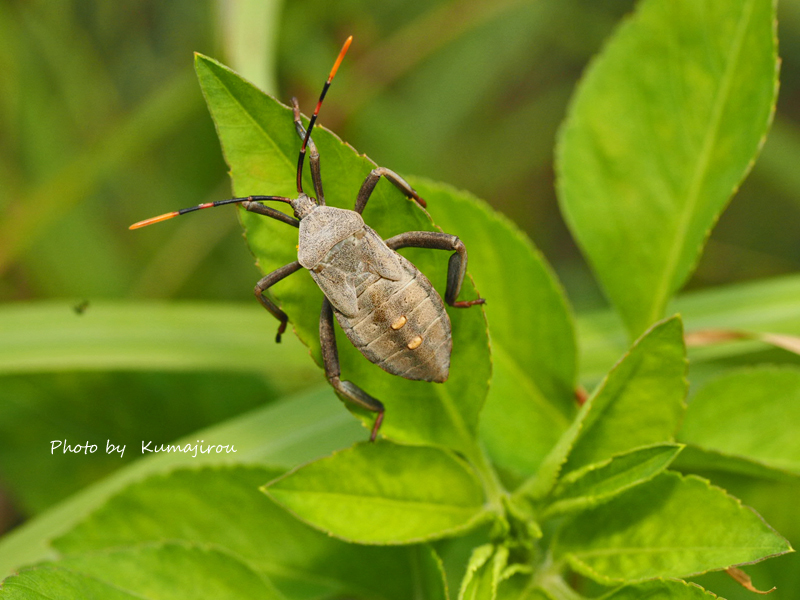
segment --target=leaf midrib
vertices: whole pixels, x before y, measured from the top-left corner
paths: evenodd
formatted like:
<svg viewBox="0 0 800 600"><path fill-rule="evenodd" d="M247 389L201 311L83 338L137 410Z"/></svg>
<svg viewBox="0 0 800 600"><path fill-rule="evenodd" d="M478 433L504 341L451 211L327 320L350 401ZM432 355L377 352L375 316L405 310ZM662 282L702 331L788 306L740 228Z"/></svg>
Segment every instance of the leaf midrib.
<svg viewBox="0 0 800 600"><path fill-rule="evenodd" d="M277 489L273 490L268 489L267 493L274 496L285 496L289 495L315 497L324 497L342 500L352 505L354 499L367 503L393 507L401 506L428 511L442 512L442 509L453 514L460 514L466 512L477 514L484 508L484 504L481 500L475 504L462 505L458 504L437 503L430 501L396 498L366 494L346 493L342 492Z"/></svg>
<svg viewBox="0 0 800 600"><path fill-rule="evenodd" d="M670 287L675 277L683 243L692 220L691 218L699 201L701 185L708 171L714 143L718 136L724 107L728 98L734 74L739 63L746 27L752 15L755 0L751 0L748 6L744 8L738 24L736 33L730 45L731 51L728 56L732 57L727 63L712 110L702 148L687 193L685 209L680 216L677 229L673 237L671 247L667 255L667 262L657 283L656 293L653 297L650 314L647 319L647 323L652 323L660 317L670 292Z"/></svg>

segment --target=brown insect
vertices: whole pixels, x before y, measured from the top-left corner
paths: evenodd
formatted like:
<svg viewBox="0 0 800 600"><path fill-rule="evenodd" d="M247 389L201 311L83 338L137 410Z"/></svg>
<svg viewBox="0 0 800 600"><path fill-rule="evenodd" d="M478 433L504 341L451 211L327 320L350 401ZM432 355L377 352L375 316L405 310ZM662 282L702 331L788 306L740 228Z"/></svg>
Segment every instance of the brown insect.
<svg viewBox="0 0 800 600"><path fill-rule="evenodd" d="M311 133L327 90L352 40L352 35L346 41L327 79L307 130L303 127L296 98L292 100L296 130L302 140L297 167L297 198L274 196L254 196L224 200L183 209L139 222L129 228L134 229L194 211L238 202L248 211L272 218L299 228L298 259L266 275L255 286L255 295L264 307L280 321L276 342L286 330L289 317L265 293L268 288L302 268L307 268L325 296L320 317L320 341L326 377L340 397L377 413L370 440L375 440L384 416L383 404L356 385L341 378L333 321L334 315L345 334L366 358L388 372L408 379L442 383L448 378L452 346L451 325L443 301L425 276L408 260L395 251L401 248L414 247L454 251L449 261L445 301L450 306L461 308L484 303L484 299L457 301L466 270L467 253L463 242L457 236L437 232L417 231L402 233L385 241L365 223L361 215L379 179L384 176L404 194L425 208L426 204L403 178L386 168L376 168L367 176L357 196L354 211L326 206L322 186L319 155L311 138ZM307 148L316 198L304 194L302 184L303 166ZM291 204L295 218L260 203L267 200Z"/></svg>

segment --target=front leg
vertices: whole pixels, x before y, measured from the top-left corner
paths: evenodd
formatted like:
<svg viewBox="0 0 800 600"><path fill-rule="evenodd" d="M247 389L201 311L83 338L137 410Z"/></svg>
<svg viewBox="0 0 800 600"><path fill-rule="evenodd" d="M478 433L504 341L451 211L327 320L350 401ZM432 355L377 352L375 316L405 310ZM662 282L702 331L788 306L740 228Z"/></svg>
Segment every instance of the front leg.
<svg viewBox="0 0 800 600"><path fill-rule="evenodd" d="M354 211L360 214L363 212L368 200L381 177L385 177L407 197L413 199L423 207L428 205L405 180L397 174L387 168L381 167L372 170L363 183L358 194Z"/></svg>
<svg viewBox="0 0 800 600"><path fill-rule="evenodd" d="M455 251L449 261L445 300L448 305L459 308L465 308L473 305L485 303L485 299L481 298L465 301L457 301L466 272L468 256L465 246L457 236L440 232L414 231L400 234L385 241L389 248L395 250L406 247L428 248Z"/></svg>
<svg viewBox="0 0 800 600"><path fill-rule="evenodd" d="M281 340L281 335L285 332L288 321L288 317L272 300L263 294L271 286L299 270L302 267L298 261L294 261L268 274L258 281L254 289L254 294L259 301L280 323L276 338L278 344Z"/></svg>
<svg viewBox="0 0 800 600"><path fill-rule="evenodd" d="M247 199L246 201L242 202L242 206L248 211L275 219L290 225L299 229L299 220L273 208L261 204L256 200Z"/></svg>
<svg viewBox="0 0 800 600"><path fill-rule="evenodd" d="M329 382L340 397L345 400L374 412L378 413L369 440L374 442L383 420L385 410L382 403L368 394L351 382L340 380L341 371L335 338L333 308L330 302L326 297L323 301L320 317L320 339L322 355L325 372Z"/></svg>
<svg viewBox="0 0 800 600"><path fill-rule="evenodd" d="M320 157L316 147L311 137L309 137L307 148L309 153L309 162L312 178L317 199L319 205L325 205L325 201L323 192L320 165ZM306 131L302 123L299 106L297 99L293 97L292 103L295 127L301 141L305 139Z"/></svg>

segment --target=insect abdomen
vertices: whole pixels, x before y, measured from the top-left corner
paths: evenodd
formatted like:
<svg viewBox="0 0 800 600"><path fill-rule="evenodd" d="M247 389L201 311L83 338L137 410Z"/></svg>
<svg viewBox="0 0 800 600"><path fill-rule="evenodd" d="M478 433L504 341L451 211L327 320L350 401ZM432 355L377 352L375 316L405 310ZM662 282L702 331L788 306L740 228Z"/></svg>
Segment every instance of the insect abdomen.
<svg viewBox="0 0 800 600"><path fill-rule="evenodd" d="M450 321L440 297L425 276L408 261L397 255L401 259L406 276L396 282L372 273L362 273L356 285L358 313L349 318L335 310L336 316L345 334L366 358L388 372L408 379L438 382L444 382L448 376L452 345Z"/></svg>

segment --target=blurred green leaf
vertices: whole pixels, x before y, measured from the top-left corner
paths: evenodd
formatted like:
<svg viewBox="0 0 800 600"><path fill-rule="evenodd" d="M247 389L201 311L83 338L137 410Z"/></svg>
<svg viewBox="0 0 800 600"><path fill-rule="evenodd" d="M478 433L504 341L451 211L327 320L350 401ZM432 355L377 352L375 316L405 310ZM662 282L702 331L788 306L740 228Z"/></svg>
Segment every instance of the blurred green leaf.
<svg viewBox="0 0 800 600"><path fill-rule="evenodd" d="M764 367L727 373L704 386L692 398L679 434L681 440L705 450L750 461L797 475L800 474L800 441L793 428L786 425L800 421L800 369Z"/></svg>
<svg viewBox="0 0 800 600"><path fill-rule="evenodd" d="M166 471L181 466L192 465L258 463L287 468L314 459L364 438L364 432L343 410L329 386L325 385L273 404L193 434L174 443L181 444L197 444L197 439L222 440L235 446L236 454L203 454L193 458L184 454L166 453L150 454L94 484L8 534L0 540L0 574L5 574L27 564L54 556L47 544L48 540L68 530L112 495L130 483L147 475Z"/></svg>
<svg viewBox="0 0 800 600"><path fill-rule="evenodd" d="M800 313L797 309L797 299L800 295L800 276L794 275L722 286L686 293L677 298L670 306L671 310L682 315L687 332L705 329L733 329L763 333L776 333L800 335ZM581 353L582 376L585 381L597 382L625 349L628 343L615 315L608 311L579 315L577 319ZM753 358L769 348L766 344L755 341L742 341L689 349L688 353L692 367L692 382L697 385L702 376L719 373L720 361L752 362ZM787 361L794 359L786 352L779 352L771 356Z"/></svg>
<svg viewBox="0 0 800 600"><path fill-rule="evenodd" d="M450 378L444 385L415 382L393 376L368 363L358 351L345 341L338 346L343 378L351 380L384 403L387 415L381 432L389 438L412 443L442 445L473 455L479 412L487 394L490 365L485 321L479 308L448 310L453 327L453 353ZM295 196L296 159L300 144L289 108L279 104L215 61L198 55L196 61L197 72L229 164L236 195L262 194ZM322 172L335 175L323 178L327 205L352 209L360 185L375 165L322 127L315 131L314 140L322 158ZM279 283L270 291L288 315L297 334L320 364L318 323L322 294L306 271L302 271ZM402 231L435 229L423 211L386 181L375 190L364 213L365 220L385 239ZM241 210L248 241L264 273L296 260L297 231L285 224ZM404 252L442 292L446 277L447 256L442 253L412 249ZM466 282L461 298L476 297L471 285ZM307 170L306 189L314 189Z"/></svg>
<svg viewBox="0 0 800 600"><path fill-rule="evenodd" d="M314 378L314 370L306 367L305 350L292 339L278 345L274 343L274 331L257 304L215 304L203 302L131 303L91 302L81 314L76 314L71 304L64 302L0 304L0 373L47 372L82 370L226 370L267 373L278 386L286 385L286 390L308 384L309 378Z"/></svg>
<svg viewBox="0 0 800 600"><path fill-rule="evenodd" d="M0 596L4 600L48 600L54 598L66 600L177 600L189 597L199 599L230 600L259 598L280 600L283 596L277 592L265 577L254 572L237 557L217 549L172 543L159 543L154 546L110 550L102 553L72 557L56 563L48 563L26 570L4 581Z"/></svg>
<svg viewBox="0 0 800 600"><path fill-rule="evenodd" d="M457 234L464 242L469 252L469 272L482 296L487 300L485 307L492 345L492 381L484 410L481 414L481 437L496 464L526 475L534 473L539 463L569 424L576 411L574 398L576 347L571 314L562 290L546 262L527 237L512 223L470 194L424 180L413 179L414 187L428 200L428 208L436 224L445 231Z"/></svg>
<svg viewBox="0 0 800 600"><path fill-rule="evenodd" d="M278 21L283 3L282 0L226 0L216 2L226 53L233 68L266 92L274 94L278 88L275 79L275 52L279 25Z"/></svg>
<svg viewBox="0 0 800 600"><path fill-rule="evenodd" d="M743 506L740 501L705 480L692 476L685 477L673 472L665 472L654 479L594 509L584 512L565 522L554 543L553 552L556 560L566 560L573 569L592 579L605 584L620 581L632 582L655 577L682 577L760 560L792 551L791 546L753 511Z"/></svg>
<svg viewBox="0 0 800 600"><path fill-rule="evenodd" d="M680 444L659 444L633 450L571 472L560 480L552 495L552 500L545 508L542 514L543 519L566 513L587 509L607 501L625 491L650 480L667 468L683 448Z"/></svg>
<svg viewBox="0 0 800 600"><path fill-rule="evenodd" d="M710 230L752 164L770 123L777 95L777 59L774 0L644 0L633 17L622 25L584 78L561 135L558 151L559 195L562 209L571 228L632 336L639 333L664 314L668 301L691 273Z"/></svg>
<svg viewBox="0 0 800 600"><path fill-rule="evenodd" d="M484 508L484 495L479 481L467 465L446 451L430 447L403 446L385 442L361 444L304 466L268 484L264 490L270 497L306 522L330 534L347 540L365 544L404 544L448 536L471 527L489 515Z"/></svg>
<svg viewBox="0 0 800 600"><path fill-rule="evenodd" d="M654 326L639 339L610 372L583 406L578 416L544 461L539 472L524 485L522 490L536 497L542 497L551 490L561 471L568 472L641 446L672 441L685 408L684 400L687 384L685 379L686 363L682 335L682 324L679 317L672 317Z"/></svg>
<svg viewBox="0 0 800 600"><path fill-rule="evenodd" d="M0 220L0 238L5 241L0 249L0 272L5 271L12 262L31 246L33 241L99 187L106 175L122 164L172 133L191 117L194 106L192 81L188 75L173 75L167 84L155 91L133 111L98 135L94 143L69 156L69 160L62 163L57 170L41 183L32 187L23 199L16 204L13 211L6 211Z"/></svg>
<svg viewBox="0 0 800 600"><path fill-rule="evenodd" d="M260 493L258 487L282 472L259 466L217 466L155 475L127 487L53 544L62 555L94 554L114 548L148 545L164 539L214 547L238 557L254 570L268 578L287 597L292 599L353 596L398 600L410 598L421 587L431 593L424 598L442 598L442 575L437 566L435 553L425 545L400 548L376 548L349 544L321 533L304 524ZM418 577L409 577L408 573L417 573Z"/></svg>

